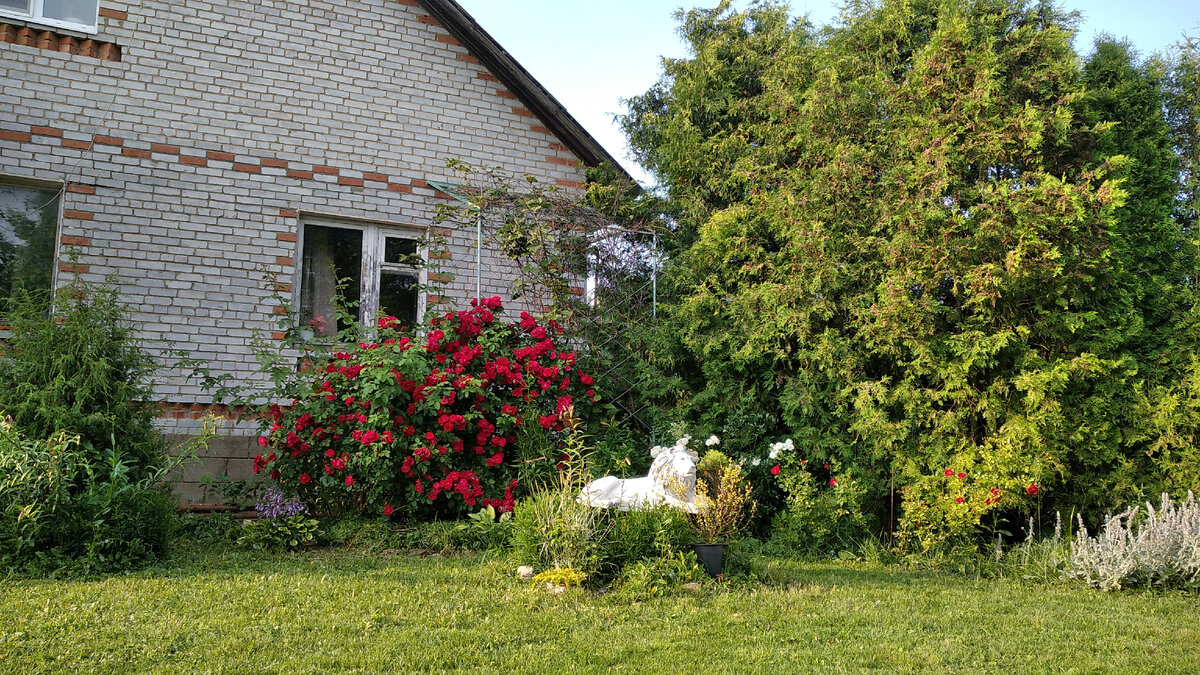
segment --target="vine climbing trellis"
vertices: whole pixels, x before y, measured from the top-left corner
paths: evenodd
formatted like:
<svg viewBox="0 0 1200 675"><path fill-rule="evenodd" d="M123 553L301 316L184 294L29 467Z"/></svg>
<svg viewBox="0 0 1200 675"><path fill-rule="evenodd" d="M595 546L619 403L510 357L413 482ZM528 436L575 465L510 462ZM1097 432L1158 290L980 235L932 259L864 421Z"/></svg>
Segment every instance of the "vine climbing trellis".
<svg viewBox="0 0 1200 675"><path fill-rule="evenodd" d="M476 268L483 264L483 251L491 247L513 262L516 272L512 296L549 313L566 326L584 357L591 361L587 369L598 374L608 401L628 430L646 437L654 436L654 415L641 391L647 377L640 365L645 360L647 330L658 318L659 282L672 232L658 217L614 217L617 208L606 208L605 199L619 200L618 190L581 195L528 177L516 179L498 169L480 169L452 161L449 167L460 175L457 183L439 183L437 187L455 198L440 208L438 223L474 228L476 243ZM481 293L476 269L476 295Z"/></svg>

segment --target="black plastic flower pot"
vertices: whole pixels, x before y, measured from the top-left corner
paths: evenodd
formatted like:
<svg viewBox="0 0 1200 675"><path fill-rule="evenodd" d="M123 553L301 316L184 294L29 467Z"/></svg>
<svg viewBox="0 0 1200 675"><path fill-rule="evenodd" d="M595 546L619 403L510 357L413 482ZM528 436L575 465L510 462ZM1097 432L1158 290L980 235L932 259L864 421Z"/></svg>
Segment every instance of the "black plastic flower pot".
<svg viewBox="0 0 1200 675"><path fill-rule="evenodd" d="M697 543L692 545L694 551L705 571L709 575L715 577L722 572L723 553L726 543Z"/></svg>

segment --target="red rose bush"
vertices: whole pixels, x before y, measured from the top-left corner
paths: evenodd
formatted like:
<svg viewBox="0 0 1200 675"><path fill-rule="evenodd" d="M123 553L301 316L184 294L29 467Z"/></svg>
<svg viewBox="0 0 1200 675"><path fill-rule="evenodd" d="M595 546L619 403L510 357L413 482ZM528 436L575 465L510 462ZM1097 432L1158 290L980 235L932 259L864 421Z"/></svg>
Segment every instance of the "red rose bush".
<svg viewBox="0 0 1200 675"><path fill-rule="evenodd" d="M320 378L311 391L294 401L290 408L273 407L269 426L258 440L264 452L254 459L254 472L266 472L283 490L322 511L388 515L401 510L416 516L455 516L491 505L499 512L512 511L517 480L512 461L516 431L524 424L538 424L550 432L561 432L567 413L586 418L596 399L593 379L576 367L576 354L556 343L563 331L553 320L543 323L524 311L513 325L498 318L504 312L499 298L489 298L463 311L449 313L431 322L422 336L403 330L393 316L379 319L375 340L337 351L320 368Z"/></svg>

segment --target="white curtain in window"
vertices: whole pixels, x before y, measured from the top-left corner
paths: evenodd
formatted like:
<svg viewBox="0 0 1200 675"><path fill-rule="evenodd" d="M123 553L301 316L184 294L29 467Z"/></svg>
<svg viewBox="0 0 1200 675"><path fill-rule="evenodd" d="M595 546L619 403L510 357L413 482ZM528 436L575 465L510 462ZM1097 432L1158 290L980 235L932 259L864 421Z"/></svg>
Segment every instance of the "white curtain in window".
<svg viewBox="0 0 1200 675"><path fill-rule="evenodd" d="M44 0L43 14L45 18L86 25L93 25L96 20L98 0ZM1 3L7 0L0 0Z"/></svg>

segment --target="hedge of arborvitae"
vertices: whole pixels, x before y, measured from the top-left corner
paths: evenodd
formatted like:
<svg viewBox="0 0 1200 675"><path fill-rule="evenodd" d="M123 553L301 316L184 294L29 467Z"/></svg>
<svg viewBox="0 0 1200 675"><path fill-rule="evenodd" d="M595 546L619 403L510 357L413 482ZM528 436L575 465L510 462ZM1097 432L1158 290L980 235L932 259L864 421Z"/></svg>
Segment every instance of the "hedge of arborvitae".
<svg viewBox="0 0 1200 675"><path fill-rule="evenodd" d="M1128 44L1103 38L1084 59L1071 46L1077 18L1052 5L1013 0L889 0L851 5L836 25L818 29L767 1L738 12L729 5L683 13L681 31L693 50L689 58L666 61L660 82L632 101L623 123L637 155L661 182L679 214L673 224L682 246L660 288L670 300L650 367L676 388L658 401L728 439L755 445L789 436L808 465L854 475L868 487L867 505L885 532L892 513L901 542L919 548L973 537L1038 508L1073 508L1089 515L1160 492L1199 487L1200 371L1196 363L1195 283L1198 49L1185 43L1163 58L1141 58Z"/></svg>

